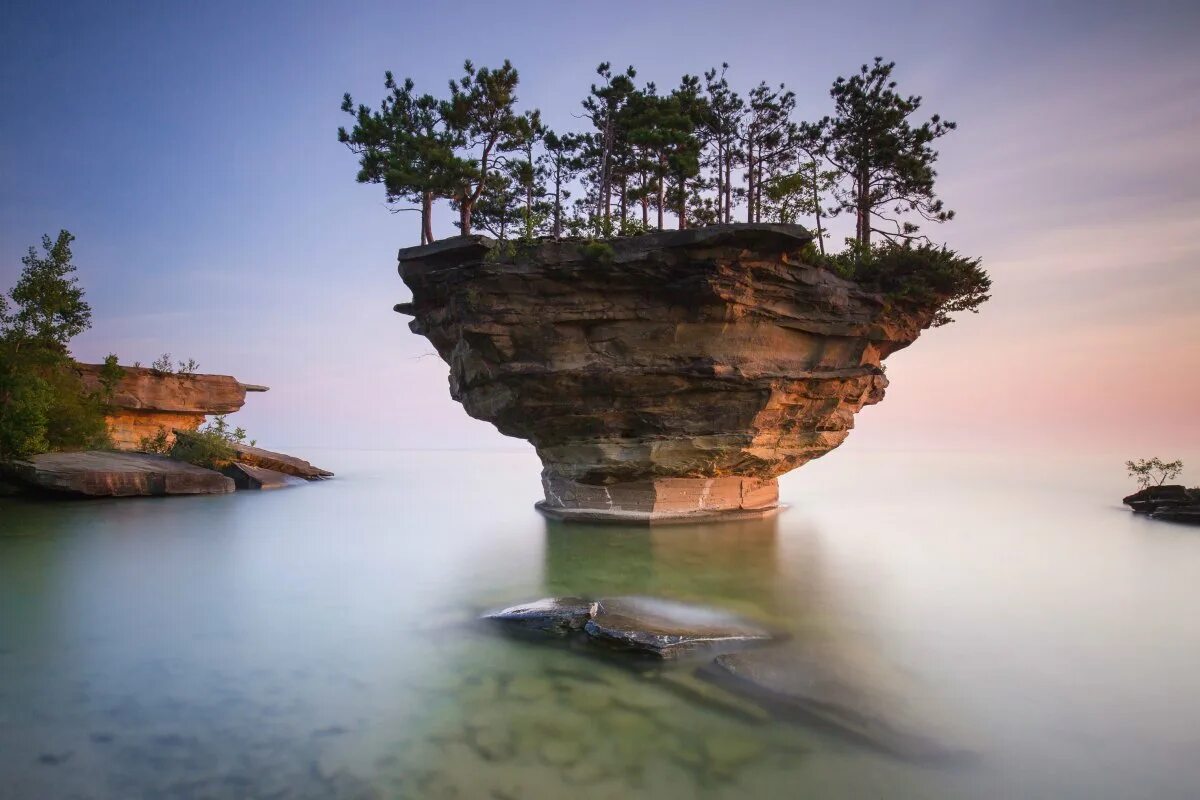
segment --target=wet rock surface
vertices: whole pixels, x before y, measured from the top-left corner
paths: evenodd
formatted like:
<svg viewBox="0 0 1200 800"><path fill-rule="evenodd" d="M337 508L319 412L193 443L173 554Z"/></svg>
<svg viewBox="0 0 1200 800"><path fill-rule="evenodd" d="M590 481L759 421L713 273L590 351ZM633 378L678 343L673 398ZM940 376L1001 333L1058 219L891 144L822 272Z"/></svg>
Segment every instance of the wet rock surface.
<svg viewBox="0 0 1200 800"><path fill-rule="evenodd" d="M12 479L32 488L62 494L89 497L112 497L213 494L234 492L235 485L232 479L216 471L202 468L161 455L110 451L83 451L41 454L2 465L3 470Z"/></svg>
<svg viewBox="0 0 1200 800"><path fill-rule="evenodd" d="M773 635L764 628L727 611L658 598L629 596L594 600L576 597L546 598L485 614L484 619L523 629L562 635L582 631L590 643L607 649L670 659L701 652L710 653L742 647L771 640Z"/></svg>
<svg viewBox="0 0 1200 800"><path fill-rule="evenodd" d="M483 618L525 630L557 634L562 634L582 630L590 617L591 602L586 599L575 597L544 598L528 603L512 606L485 614Z"/></svg>
<svg viewBox="0 0 1200 800"><path fill-rule="evenodd" d="M639 597L623 597L597 601L585 629L588 634L612 647L651 654L663 658L674 658L691 653L740 647L770 640L773 636L765 629L726 611L657 598Z"/></svg>
<svg viewBox="0 0 1200 800"><path fill-rule="evenodd" d="M1182 485L1165 485L1146 488L1124 498L1122 502L1127 505L1136 513L1143 514L1157 520L1200 525L1200 488L1190 489Z"/></svg>

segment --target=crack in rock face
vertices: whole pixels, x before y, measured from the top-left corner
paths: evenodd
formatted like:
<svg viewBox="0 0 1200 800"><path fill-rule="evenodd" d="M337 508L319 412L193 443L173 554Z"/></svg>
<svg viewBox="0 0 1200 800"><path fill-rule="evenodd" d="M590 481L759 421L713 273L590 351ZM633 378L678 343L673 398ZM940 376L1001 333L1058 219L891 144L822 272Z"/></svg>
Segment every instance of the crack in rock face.
<svg viewBox="0 0 1200 800"><path fill-rule="evenodd" d="M799 225L719 225L612 240L601 248L578 241L546 241L524 246L477 236L458 237L399 251L400 274L414 297L396 310L414 316L409 328L428 339L450 367L449 390L471 416L493 423L503 434L531 441L543 462L544 513L564 519L664 522L770 514L778 505L776 477L836 448L847 436L859 409L882 400L887 383L881 360L913 342L932 321L933 310L905 308L802 259L811 236Z"/></svg>

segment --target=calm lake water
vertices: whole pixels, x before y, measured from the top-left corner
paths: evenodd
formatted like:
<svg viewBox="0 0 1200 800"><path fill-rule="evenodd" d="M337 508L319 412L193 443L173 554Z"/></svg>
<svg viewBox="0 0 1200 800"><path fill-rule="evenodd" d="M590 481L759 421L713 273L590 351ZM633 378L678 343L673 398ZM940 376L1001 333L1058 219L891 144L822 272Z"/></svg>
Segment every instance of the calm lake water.
<svg viewBox="0 0 1200 800"><path fill-rule="evenodd" d="M0 798L779 798L783 797L1182 798L1200 795L1200 530L1135 518L1118 504L1126 486L1119 460L1052 461L949 453L862 453L846 448L785 478L781 492L791 508L775 520L652 530L562 525L535 513L538 465L531 453L301 451L339 476L328 483L236 496L29 504L0 498ZM601 596L634 592L727 608L789 632L792 647L816 646L837 663L847 683L969 757L934 764L896 758L827 732L780 719L693 676L691 665L658 669L501 636L473 621L482 610L553 594Z"/></svg>

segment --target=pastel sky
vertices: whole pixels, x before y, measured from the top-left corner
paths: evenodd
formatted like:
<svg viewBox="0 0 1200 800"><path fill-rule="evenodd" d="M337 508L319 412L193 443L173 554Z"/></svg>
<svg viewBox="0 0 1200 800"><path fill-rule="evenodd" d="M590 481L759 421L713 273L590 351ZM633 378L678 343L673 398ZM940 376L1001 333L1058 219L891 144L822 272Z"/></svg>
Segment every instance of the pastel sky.
<svg viewBox="0 0 1200 800"><path fill-rule="evenodd" d="M784 82L797 93L801 118L827 114L829 83L877 54L896 61L901 89L926 97L926 107L960 123L941 144L940 192L959 218L929 233L961 251L981 257L995 280L994 298L979 314L932 332L887 362L892 385L884 404L864 411L851 441L855 447L969 447L1031 444L1166 456L1200 454L1200 3L800 2L415 3L183 2L7 3L0 12L0 288L13 284L24 248L64 226L76 234L76 261L95 314L95 327L75 342L76 356L91 361L112 352L147 363L164 351L273 390L252 398L236 419L268 446L522 447L468 417L448 397L445 366L390 307L409 297L395 271L395 250L417 241L416 216L388 214L380 187L356 185L354 157L336 142L342 92L375 103L387 68L437 92L468 58L489 66L509 57L521 72L521 105L540 108L551 126L569 130L599 61L633 65L662 86L726 60L742 91L762 79ZM443 208L436 229L450 234L451 213Z"/></svg>

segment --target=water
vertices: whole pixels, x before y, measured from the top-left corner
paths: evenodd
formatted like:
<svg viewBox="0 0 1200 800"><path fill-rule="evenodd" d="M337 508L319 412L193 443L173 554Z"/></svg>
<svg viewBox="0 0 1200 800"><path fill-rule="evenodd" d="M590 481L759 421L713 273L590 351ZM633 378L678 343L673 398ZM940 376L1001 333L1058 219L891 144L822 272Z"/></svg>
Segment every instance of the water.
<svg viewBox="0 0 1200 800"><path fill-rule="evenodd" d="M871 454L845 449L786 477L781 491L792 507L776 520L650 530L571 526L545 521L532 510L539 466L525 453L303 453L340 475L329 483L237 496L32 504L0 499L0 798L460 798L789 797L1174 798L1200 795L1200 630L1195 599L1200 586L1200 531L1133 517L1115 502L1125 487L1118 462L935 454ZM656 668L498 636L473 620L481 610L552 594L615 595L656 595L733 610L790 632L788 647L815 647L830 658L850 686L970 757L939 763L895 758L833 733L773 718L761 708L694 677L690 666Z"/></svg>

